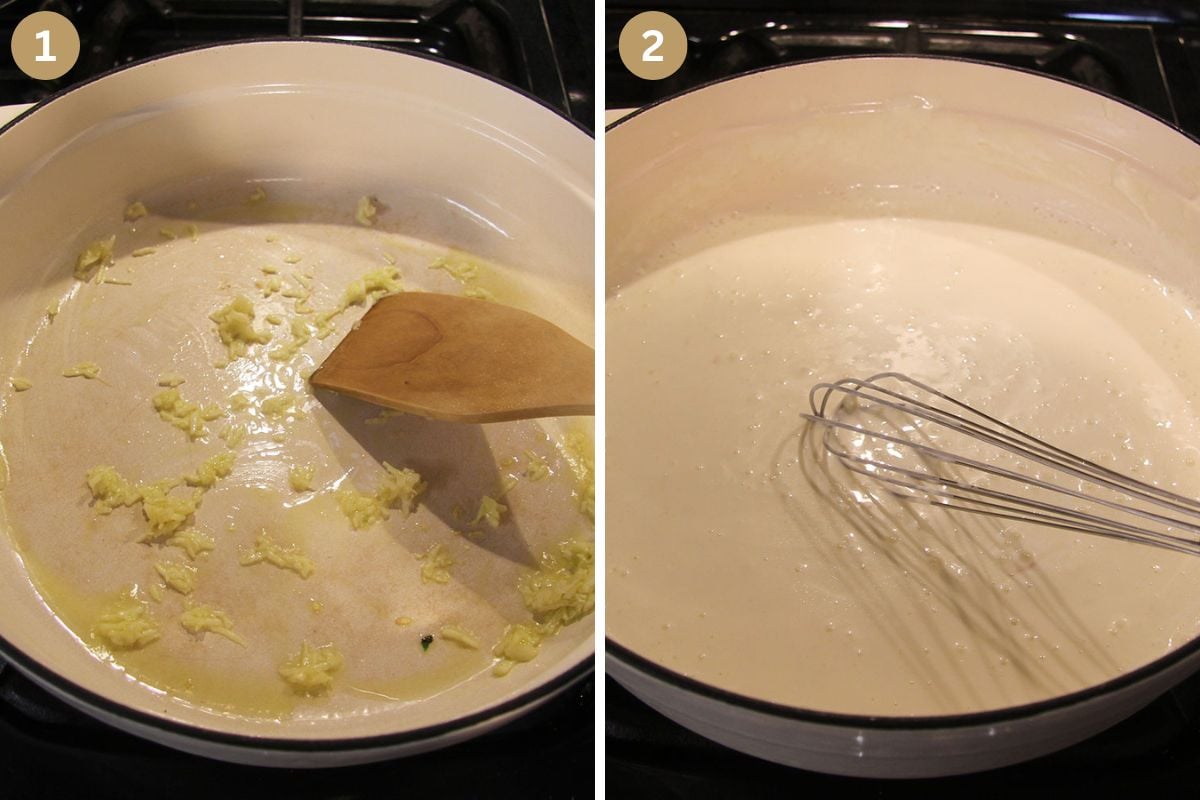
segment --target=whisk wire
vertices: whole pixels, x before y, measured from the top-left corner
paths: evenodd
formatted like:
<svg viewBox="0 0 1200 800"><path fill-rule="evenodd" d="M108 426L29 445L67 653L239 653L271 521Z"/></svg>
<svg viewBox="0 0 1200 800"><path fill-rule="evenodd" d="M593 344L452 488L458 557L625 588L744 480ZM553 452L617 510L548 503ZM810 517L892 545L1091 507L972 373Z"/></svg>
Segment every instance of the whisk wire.
<svg viewBox="0 0 1200 800"><path fill-rule="evenodd" d="M881 483L891 494L951 509L1146 544L1200 555L1200 541L1179 535L1178 530L1200 535L1200 502L1125 475L1050 444L938 390L901 373L885 372L864 379L852 378L814 385L809 396L811 412L801 416L824 427L823 448L847 469ZM1002 454L1011 466L975 458L937 445L930 436L929 427L967 437L991 455ZM1040 500L956 477L947 467L985 475L1013 484L1028 495L1030 490L1049 494L1055 501ZM873 453L857 455L840 442L839 432L882 443L891 460ZM1078 490L1028 471L1030 462L1083 481ZM859 409L874 412L860 416L877 420L874 428L835 418ZM939 406L908 393L879 384L888 379L942 401ZM1084 511L1078 504L1099 506L1108 511L1133 516L1142 524ZM896 463L901 457L901 447L918 456L919 469ZM1121 495L1111 499L1083 489L1083 483ZM1163 513L1132 504L1138 500L1169 512ZM880 431L881 422L896 432ZM1065 497L1077 507L1061 505Z"/></svg>

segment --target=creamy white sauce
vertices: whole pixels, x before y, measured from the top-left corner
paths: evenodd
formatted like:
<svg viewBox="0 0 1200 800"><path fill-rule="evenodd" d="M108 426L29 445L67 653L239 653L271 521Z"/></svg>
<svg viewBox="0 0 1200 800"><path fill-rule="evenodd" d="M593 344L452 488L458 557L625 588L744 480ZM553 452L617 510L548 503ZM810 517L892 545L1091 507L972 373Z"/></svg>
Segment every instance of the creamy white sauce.
<svg viewBox="0 0 1200 800"><path fill-rule="evenodd" d="M735 236L649 271L615 291L608 301L607 626L612 640L670 668L727 690L802 707L849 713L900 715L964 712L1025 703L1084 688L1130 670L1191 639L1200 629L1200 559L1143 546L876 500L801 444L809 388L816 382L897 369L1070 450L1189 496L1200 496L1196 370L1188 367L1200 344L1189 301L1155 281L1087 250L1035 236L968 223L879 217L787 226Z"/></svg>

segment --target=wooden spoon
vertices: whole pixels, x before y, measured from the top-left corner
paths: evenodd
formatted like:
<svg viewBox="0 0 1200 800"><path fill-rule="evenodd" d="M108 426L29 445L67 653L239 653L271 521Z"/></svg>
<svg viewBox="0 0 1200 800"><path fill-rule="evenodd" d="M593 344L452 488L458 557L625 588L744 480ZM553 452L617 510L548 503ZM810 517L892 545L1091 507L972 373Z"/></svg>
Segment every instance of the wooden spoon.
<svg viewBox="0 0 1200 800"><path fill-rule="evenodd" d="M406 292L385 297L376 302L312 375L310 384L394 409L438 420L477 423L550 416L594 414L594 351L548 321L527 312L489 301L428 292Z"/></svg>

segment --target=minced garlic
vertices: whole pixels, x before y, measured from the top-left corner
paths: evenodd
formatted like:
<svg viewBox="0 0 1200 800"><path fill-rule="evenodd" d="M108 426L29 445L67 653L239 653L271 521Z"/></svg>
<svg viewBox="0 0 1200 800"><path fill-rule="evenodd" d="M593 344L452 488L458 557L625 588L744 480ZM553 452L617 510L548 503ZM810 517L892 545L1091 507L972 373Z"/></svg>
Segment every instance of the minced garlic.
<svg viewBox="0 0 1200 800"><path fill-rule="evenodd" d="M295 465L290 467L288 476L291 489L295 492L308 492L313 490L312 484L316 470L316 465L301 466Z"/></svg>
<svg viewBox="0 0 1200 800"><path fill-rule="evenodd" d="M388 509L399 509L406 518L415 508L417 499L426 487L419 474L411 469L398 469L384 462L385 476L374 493L368 494L349 488L342 489L337 494L339 506L356 531L388 518Z"/></svg>
<svg viewBox="0 0 1200 800"><path fill-rule="evenodd" d="M220 438L224 440L229 448L236 448L243 442L248 431L244 425L228 425L218 434Z"/></svg>
<svg viewBox="0 0 1200 800"><path fill-rule="evenodd" d="M267 199L267 193L264 187L260 186L256 186L247 199L247 203L253 204L255 203L259 203Z"/></svg>
<svg viewBox="0 0 1200 800"><path fill-rule="evenodd" d="M594 605L594 543L576 540L569 540L558 544L554 550L542 554L538 571L522 576L517 585L525 604L539 624L553 632L564 626L577 621L593 611Z"/></svg>
<svg viewBox="0 0 1200 800"><path fill-rule="evenodd" d="M186 382L186 379L181 375L177 373L164 373L159 375L157 382L158 387L175 388Z"/></svg>
<svg viewBox="0 0 1200 800"><path fill-rule="evenodd" d="M310 577L315 571L315 563L295 546L284 547L273 541L264 529L256 538L253 549L243 554L239 561L242 566L250 566L264 561L277 567L295 572L303 579Z"/></svg>
<svg viewBox="0 0 1200 800"><path fill-rule="evenodd" d="M29 379L21 377L14 377L10 379L10 385L13 390L17 392L22 392L27 391L32 388L33 384Z"/></svg>
<svg viewBox="0 0 1200 800"><path fill-rule="evenodd" d="M130 222L135 221L148 215L148 210L142 201L134 201L127 206L124 212L124 220Z"/></svg>
<svg viewBox="0 0 1200 800"><path fill-rule="evenodd" d="M384 296L403 291L399 270L390 266L369 272L351 282L344 291L340 303L333 309L317 314L314 321L316 328L317 339L324 339L334 332L333 320L352 306L360 306L372 303Z"/></svg>
<svg viewBox="0 0 1200 800"><path fill-rule="evenodd" d="M116 238L115 234L103 239L99 239L87 245L83 251L79 253L74 270L74 276L77 280L86 281L90 278L94 269L113 263L113 250Z"/></svg>
<svg viewBox="0 0 1200 800"><path fill-rule="evenodd" d="M281 361L289 361L297 355L302 347L312 338L310 323L305 319L297 317L292 319L290 323L290 329L291 337L290 341L273 349L269 353L269 359Z"/></svg>
<svg viewBox="0 0 1200 800"><path fill-rule="evenodd" d="M206 632L211 632L224 637L237 644L246 647L246 642L245 638L233 631L233 623L230 617L226 612L201 604L191 604L183 611L180 617L180 625L190 633L195 634Z"/></svg>
<svg viewBox="0 0 1200 800"><path fill-rule="evenodd" d="M493 655L500 659L493 668L493 674L498 677L506 676L516 664L532 661L537 655L544 637L535 627L527 624L510 624L506 628L500 640L493 649Z"/></svg>
<svg viewBox="0 0 1200 800"><path fill-rule="evenodd" d="M495 295L490 291L481 287L472 286L464 289L463 294L465 297L488 301L496 301Z"/></svg>
<svg viewBox="0 0 1200 800"><path fill-rule="evenodd" d="M314 292L311 279L301 274L294 274L290 277L296 282L297 286L285 288L281 293L283 297L295 300L294 309L298 314L312 314L314 310L309 303Z"/></svg>
<svg viewBox="0 0 1200 800"><path fill-rule="evenodd" d="M171 486L167 481L140 487L143 514L150 527L150 531L142 537L139 541L154 541L169 537L181 528L196 511L200 503L203 491L199 489L195 490L189 495L175 495L169 494Z"/></svg>
<svg viewBox="0 0 1200 800"><path fill-rule="evenodd" d="M378 211L375 198L368 196L359 198L355 213L355 219L358 224L368 227L374 226L376 222Z"/></svg>
<svg viewBox="0 0 1200 800"><path fill-rule="evenodd" d="M170 228L165 228L165 227L158 230L158 235L162 238L168 240L174 240L178 238L178 234Z"/></svg>
<svg viewBox="0 0 1200 800"><path fill-rule="evenodd" d="M85 361L63 370L62 375L67 378L82 377L89 380L95 379L99 376L100 368L95 362Z"/></svg>
<svg viewBox="0 0 1200 800"><path fill-rule="evenodd" d="M453 279L463 286L463 295L472 298L491 301L496 299L492 292L476 284L475 281L480 277L481 267L472 256L457 250L451 250L429 265L429 269L439 269L444 271Z"/></svg>
<svg viewBox="0 0 1200 800"><path fill-rule="evenodd" d="M189 558L194 560L202 553L212 551L215 547L215 541L210 537L194 529L178 532L166 539L165 545L182 548Z"/></svg>
<svg viewBox="0 0 1200 800"><path fill-rule="evenodd" d="M133 257L138 258L145 257L157 253L157 248L148 246L135 249L129 254Z"/></svg>
<svg viewBox="0 0 1200 800"><path fill-rule="evenodd" d="M216 405L203 406L184 400L178 388L172 386L157 393L152 397L152 404L161 419L184 432L191 441L206 436L207 430L203 422L221 418L225 413Z"/></svg>
<svg viewBox="0 0 1200 800"><path fill-rule="evenodd" d="M86 473L86 482L94 500L97 513L107 514L117 507L141 504L143 515L151 529L138 540L144 542L161 540L174 536L197 510L205 490L211 488L218 480L227 476L232 468L232 454L222 453L210 458L200 465L194 473L173 479L164 479L150 484L135 484L122 476L112 466L96 466ZM190 495L170 494L173 489L185 483L198 487Z"/></svg>
<svg viewBox="0 0 1200 800"><path fill-rule="evenodd" d="M230 452L222 452L211 457L202 463L195 472L184 476L183 481L188 485L194 487L212 488L218 480L225 478L231 473L234 463L234 454Z"/></svg>
<svg viewBox="0 0 1200 800"><path fill-rule="evenodd" d="M537 571L522 576L517 585L527 609L533 614L533 622L509 624L492 654L500 659L493 669L495 676L505 676L517 662L528 662L536 656L543 640L556 634L563 627L579 620L594 610L594 543L574 540L559 543L556 549L543 554Z"/></svg>
<svg viewBox="0 0 1200 800"><path fill-rule="evenodd" d="M354 530L360 530L386 518L387 514L379 500L372 495L349 488L343 488L337 492L337 500L339 507L349 520Z"/></svg>
<svg viewBox="0 0 1200 800"><path fill-rule="evenodd" d="M503 515L508 509L508 507L500 503L494 498L490 496L485 496L481 498L479 509L470 524L477 524L482 521L487 523L491 527L496 529L499 525Z"/></svg>
<svg viewBox="0 0 1200 800"><path fill-rule="evenodd" d="M546 460L541 456L528 449L525 454L528 462L524 473L527 478L532 481L539 481L549 477L552 473Z"/></svg>
<svg viewBox="0 0 1200 800"><path fill-rule="evenodd" d="M253 324L255 313L252 302L243 295L238 295L227 305L210 314L209 319L217 324L217 332L222 343L226 346L229 360L235 360L246 355L251 344L267 344L271 339L271 334L268 330L254 331Z"/></svg>
<svg viewBox="0 0 1200 800"><path fill-rule="evenodd" d="M255 280L254 284L262 293L262 299L268 299L273 295L280 292L283 288L282 279L277 275L269 275L264 278Z"/></svg>
<svg viewBox="0 0 1200 800"><path fill-rule="evenodd" d="M451 577L449 569L454 563L453 557L444 544L439 543L433 545L423 554L417 557L424 561L420 571L422 583L434 583L445 584L449 582Z"/></svg>
<svg viewBox="0 0 1200 800"><path fill-rule="evenodd" d="M296 407L300 399L296 394L285 393L264 398L261 403L260 407L264 415L275 419L279 419L289 415L296 415L300 413Z"/></svg>
<svg viewBox="0 0 1200 800"><path fill-rule="evenodd" d="M192 594L196 585L197 569L191 566L174 562L159 562L154 565L156 570L168 587L184 595Z"/></svg>
<svg viewBox="0 0 1200 800"><path fill-rule="evenodd" d="M442 626L440 633L442 638L455 643L467 649L478 650L481 644L481 640L475 635L461 626L455 625Z"/></svg>
<svg viewBox="0 0 1200 800"><path fill-rule="evenodd" d="M94 507L98 513L108 515L115 507L132 506L142 501L142 494L140 488L120 475L113 466L98 466L87 471L86 482L94 500Z"/></svg>
<svg viewBox="0 0 1200 800"><path fill-rule="evenodd" d="M455 281L465 285L476 279L479 272L479 265L468 255L459 251L451 250L434 261L428 268L444 270Z"/></svg>
<svg viewBox="0 0 1200 800"><path fill-rule="evenodd" d="M106 607L100 614L92 629L94 635L116 649L135 649L143 647L159 638L161 634L160 626L151 613L147 603L136 598L131 591L128 595L123 597Z"/></svg>
<svg viewBox="0 0 1200 800"><path fill-rule="evenodd" d="M302 642L299 654L290 659L279 668L278 672L293 690L300 694L313 695L326 692L332 688L333 674L343 667L344 660L340 652L331 643L314 649L306 642Z"/></svg>
<svg viewBox="0 0 1200 800"><path fill-rule="evenodd" d="M427 486L416 471L408 468L398 469L385 462L383 466L387 473L376 492L376 496L387 508L398 509L406 516L410 515L415 507L417 498L423 493Z"/></svg>
<svg viewBox="0 0 1200 800"><path fill-rule="evenodd" d="M560 450L577 478L573 494L579 510L593 522L595 518L594 445L591 439L581 431L573 431L565 436L560 444Z"/></svg>

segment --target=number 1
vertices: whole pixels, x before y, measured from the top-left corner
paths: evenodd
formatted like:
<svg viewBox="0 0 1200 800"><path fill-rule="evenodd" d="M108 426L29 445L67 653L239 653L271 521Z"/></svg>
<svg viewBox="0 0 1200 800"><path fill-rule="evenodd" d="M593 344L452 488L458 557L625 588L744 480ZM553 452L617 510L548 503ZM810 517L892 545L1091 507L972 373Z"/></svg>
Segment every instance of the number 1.
<svg viewBox="0 0 1200 800"><path fill-rule="evenodd" d="M42 30L35 33L35 38L42 42L42 53L33 59L37 62L54 62L58 59L50 53L50 30Z"/></svg>
<svg viewBox="0 0 1200 800"><path fill-rule="evenodd" d="M643 62L660 62L664 61L664 56L654 53L663 45L664 37L660 31L653 29L649 29L642 34L642 39L655 39L654 43L648 46L643 53L642 58Z"/></svg>

